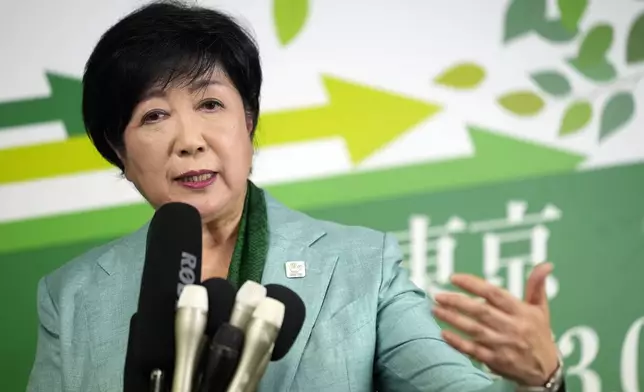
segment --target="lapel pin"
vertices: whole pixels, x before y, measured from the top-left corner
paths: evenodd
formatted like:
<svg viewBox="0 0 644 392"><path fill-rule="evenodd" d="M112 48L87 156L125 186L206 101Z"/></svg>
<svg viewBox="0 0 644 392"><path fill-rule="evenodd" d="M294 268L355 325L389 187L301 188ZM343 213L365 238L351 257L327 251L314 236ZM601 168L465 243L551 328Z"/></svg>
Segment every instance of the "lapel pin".
<svg viewBox="0 0 644 392"><path fill-rule="evenodd" d="M301 278L306 276L305 262L304 261L289 261L285 263L286 274L287 278Z"/></svg>

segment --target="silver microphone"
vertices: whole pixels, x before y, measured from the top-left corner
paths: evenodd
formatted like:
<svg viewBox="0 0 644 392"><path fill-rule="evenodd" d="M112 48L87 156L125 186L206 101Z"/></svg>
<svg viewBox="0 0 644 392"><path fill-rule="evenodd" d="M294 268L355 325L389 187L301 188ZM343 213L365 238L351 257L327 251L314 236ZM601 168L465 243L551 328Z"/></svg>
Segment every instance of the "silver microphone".
<svg viewBox="0 0 644 392"><path fill-rule="evenodd" d="M265 354L260 363L256 371L252 375L251 373L251 378L246 387L245 392L256 392L259 384L267 368L271 358L273 351L274 345L272 345L269 351Z"/></svg>
<svg viewBox="0 0 644 392"><path fill-rule="evenodd" d="M240 330L244 331L256 307L266 296L267 289L261 284L249 280L242 285L237 293L229 323L233 326L239 328Z"/></svg>
<svg viewBox="0 0 644 392"><path fill-rule="evenodd" d="M265 297L256 308L246 329L245 341L239 364L228 388L227 392L245 392L248 387L255 383L252 378L266 356L272 349L283 322L285 309L284 304L279 301L269 297Z"/></svg>
<svg viewBox="0 0 644 392"><path fill-rule="evenodd" d="M200 351L201 351L204 333L206 328L208 308L208 296L206 288L200 285L185 285L178 301L175 319L175 340L176 350L174 374L172 388L172 392L192 392L192 385Z"/></svg>

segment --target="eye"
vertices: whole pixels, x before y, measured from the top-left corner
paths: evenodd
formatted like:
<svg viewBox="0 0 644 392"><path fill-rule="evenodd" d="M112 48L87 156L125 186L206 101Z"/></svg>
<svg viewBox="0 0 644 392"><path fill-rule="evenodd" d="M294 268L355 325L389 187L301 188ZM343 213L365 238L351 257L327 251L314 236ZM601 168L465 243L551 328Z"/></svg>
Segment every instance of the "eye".
<svg viewBox="0 0 644 392"><path fill-rule="evenodd" d="M218 110L218 109L223 107L223 104L219 101L212 99L202 101L199 105L199 108L210 112Z"/></svg>
<svg viewBox="0 0 644 392"><path fill-rule="evenodd" d="M157 110L146 113L143 117L142 120L142 124L153 124L158 122L162 120L166 115L163 111Z"/></svg>

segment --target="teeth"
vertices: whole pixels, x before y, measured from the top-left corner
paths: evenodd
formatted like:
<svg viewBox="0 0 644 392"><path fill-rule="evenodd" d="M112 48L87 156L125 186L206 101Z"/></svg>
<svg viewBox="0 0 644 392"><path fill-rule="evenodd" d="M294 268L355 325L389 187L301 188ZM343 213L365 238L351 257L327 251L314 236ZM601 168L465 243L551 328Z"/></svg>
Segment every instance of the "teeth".
<svg viewBox="0 0 644 392"><path fill-rule="evenodd" d="M204 174L196 176L190 176L181 178L182 183L183 182L199 182L206 181L212 178L214 174L210 173L207 173L209 174Z"/></svg>

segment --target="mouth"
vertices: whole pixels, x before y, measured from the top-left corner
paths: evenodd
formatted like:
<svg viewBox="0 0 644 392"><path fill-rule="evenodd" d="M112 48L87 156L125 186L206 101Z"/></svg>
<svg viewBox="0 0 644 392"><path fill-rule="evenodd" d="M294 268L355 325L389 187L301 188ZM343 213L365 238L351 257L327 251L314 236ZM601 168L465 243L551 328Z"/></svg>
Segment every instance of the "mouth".
<svg viewBox="0 0 644 392"><path fill-rule="evenodd" d="M178 181L184 183L202 183L208 181L212 179L216 176L216 172L211 171L207 170L201 170L199 171L194 171L186 172L174 179Z"/></svg>

